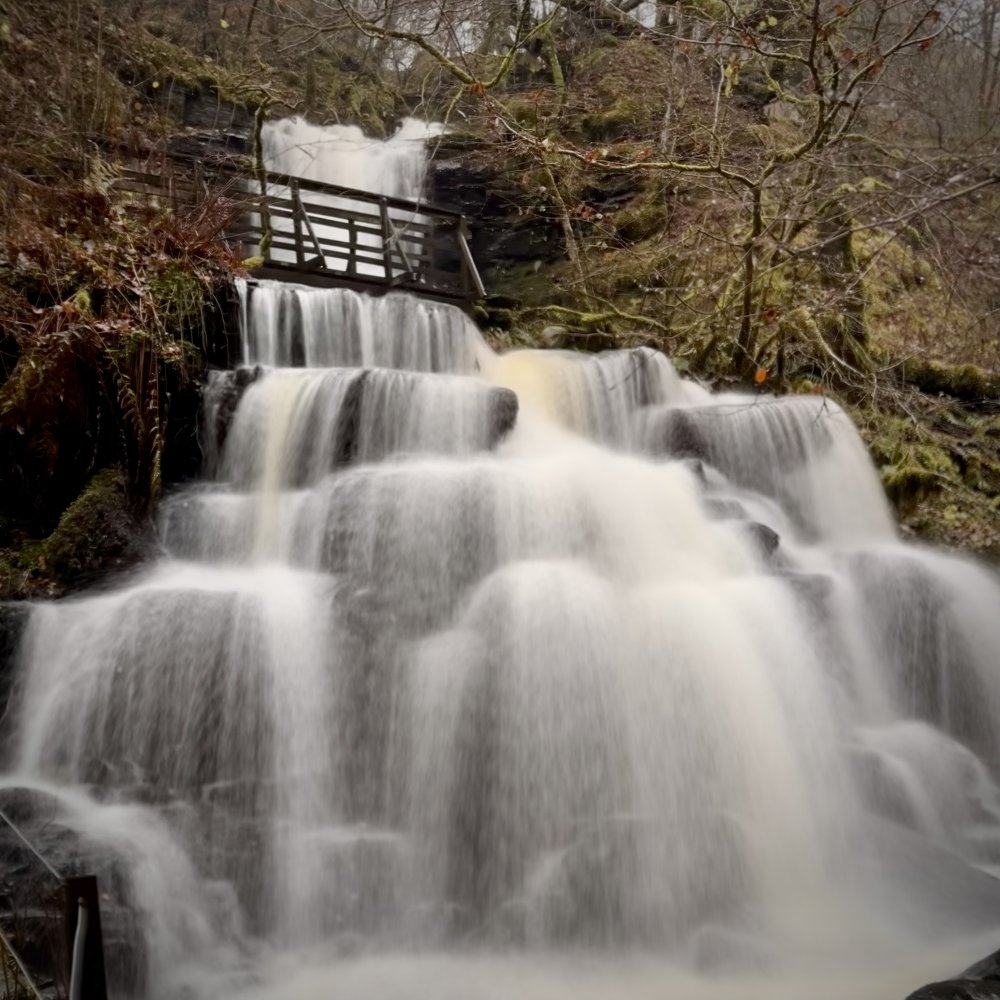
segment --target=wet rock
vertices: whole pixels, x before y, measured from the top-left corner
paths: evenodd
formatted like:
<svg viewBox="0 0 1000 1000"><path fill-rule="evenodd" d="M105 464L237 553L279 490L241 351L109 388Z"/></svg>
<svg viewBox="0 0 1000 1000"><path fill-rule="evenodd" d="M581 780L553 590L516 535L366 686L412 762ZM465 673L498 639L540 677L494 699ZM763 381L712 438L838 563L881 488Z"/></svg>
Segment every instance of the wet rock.
<svg viewBox="0 0 1000 1000"><path fill-rule="evenodd" d="M963 971L960 978L968 980L987 980L1000 981L1000 949L973 964Z"/></svg>
<svg viewBox="0 0 1000 1000"><path fill-rule="evenodd" d="M490 443L491 447L495 445L512 430L516 422L519 409L519 400L515 393L508 389L498 388L491 391L491 420Z"/></svg>
<svg viewBox="0 0 1000 1000"><path fill-rule="evenodd" d="M1000 980L996 979L985 980L967 979L958 979L929 984L911 994L906 1000L1000 1000Z"/></svg>
<svg viewBox="0 0 1000 1000"><path fill-rule="evenodd" d="M262 367L241 367L228 371L211 371L204 393L204 402L201 433L201 444L207 467L205 471L211 476L223 452L226 440L235 412L246 389L262 376Z"/></svg>
<svg viewBox="0 0 1000 1000"><path fill-rule="evenodd" d="M759 522L748 522L744 527L745 533L759 555L765 559L770 559L778 549L780 544L780 536L771 527Z"/></svg>
<svg viewBox="0 0 1000 1000"><path fill-rule="evenodd" d="M45 542L39 566L61 591L66 592L90 585L107 574L131 568L142 560L148 549L148 528L135 514L129 499L124 472L112 466L95 474L87 486L63 514L56 528Z"/></svg>
<svg viewBox="0 0 1000 1000"><path fill-rule="evenodd" d="M920 988L908 996L905 1000L1000 1000L1000 949L964 969L956 978L929 984Z"/></svg>
<svg viewBox="0 0 1000 1000"><path fill-rule="evenodd" d="M703 460L711 460L711 450L697 419L684 409L673 409L665 412L658 428L657 440L649 442L656 451L678 458L687 458Z"/></svg>

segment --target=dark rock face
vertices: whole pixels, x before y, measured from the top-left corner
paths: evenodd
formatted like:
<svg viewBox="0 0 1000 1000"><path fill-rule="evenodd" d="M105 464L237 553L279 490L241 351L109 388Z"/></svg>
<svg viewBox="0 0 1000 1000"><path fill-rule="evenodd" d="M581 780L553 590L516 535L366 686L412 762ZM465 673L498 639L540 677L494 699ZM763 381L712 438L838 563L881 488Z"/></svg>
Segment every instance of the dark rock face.
<svg viewBox="0 0 1000 1000"><path fill-rule="evenodd" d="M961 979L978 980L987 980L1000 981L1000 949L968 967L961 975Z"/></svg>
<svg viewBox="0 0 1000 1000"><path fill-rule="evenodd" d="M191 89L172 85L153 92L155 102L181 120L187 131L172 137L169 144L169 151L172 155L208 161L225 161L228 157L250 153L253 118L250 108L223 99L210 87Z"/></svg>
<svg viewBox="0 0 1000 1000"><path fill-rule="evenodd" d="M232 374L232 382L214 383L220 389L218 399L212 398L213 372L202 371L199 378L169 379L166 384L167 412L160 476L165 487L190 481L200 475L207 464L211 468L215 447L221 448L233 411L247 385L258 376L253 369L237 369ZM241 360L239 298L234 285L228 284L214 295L204 313L201 329L191 332L206 365L213 369L232 370Z"/></svg>
<svg viewBox="0 0 1000 1000"><path fill-rule="evenodd" d="M930 984L921 988L910 995L906 1000L1000 1000L1000 980L994 979L989 980L959 979Z"/></svg>
<svg viewBox="0 0 1000 1000"><path fill-rule="evenodd" d="M1000 949L964 970L957 978L926 985L910 995L906 1000L1000 1000Z"/></svg>
<svg viewBox="0 0 1000 1000"><path fill-rule="evenodd" d="M44 551L45 571L63 591L87 586L109 573L131 568L145 557L148 546L148 527L134 512L128 498L124 474L116 466L97 473L77 499L67 508L54 532L46 541Z"/></svg>
<svg viewBox="0 0 1000 1000"><path fill-rule="evenodd" d="M262 369L257 366L236 368L231 370L211 372L203 392L204 404L200 409L199 457L204 457L204 472L211 476L217 471L234 414L246 389L262 375Z"/></svg>
<svg viewBox="0 0 1000 1000"><path fill-rule="evenodd" d="M516 422L519 409L519 401L517 396L513 391L503 388L498 388L490 392L493 405L491 413L490 446L497 444L513 429Z"/></svg>
<svg viewBox="0 0 1000 1000"><path fill-rule="evenodd" d="M432 162L428 181L431 201L443 207L461 212L470 222L471 232L470 249L482 274L519 264L554 261L563 258L564 251L561 231L557 221L536 213L518 214L518 204L524 200L524 193L510 188L495 169L471 164L461 155L451 156Z"/></svg>
<svg viewBox="0 0 1000 1000"><path fill-rule="evenodd" d="M29 604L22 602L0 602L0 760L4 758L11 726L6 723L9 705L15 682L16 657L30 612Z"/></svg>
<svg viewBox="0 0 1000 1000"><path fill-rule="evenodd" d="M164 431L164 443L161 459L161 480L164 485L171 485L190 480L200 473L202 465L202 450L198 433L202 402L202 386L194 380L189 380L167 391L167 418Z"/></svg>
<svg viewBox="0 0 1000 1000"><path fill-rule="evenodd" d="M780 537L771 527L759 522L748 522L745 526L745 531L748 539L762 558L768 559L774 555L780 545Z"/></svg>

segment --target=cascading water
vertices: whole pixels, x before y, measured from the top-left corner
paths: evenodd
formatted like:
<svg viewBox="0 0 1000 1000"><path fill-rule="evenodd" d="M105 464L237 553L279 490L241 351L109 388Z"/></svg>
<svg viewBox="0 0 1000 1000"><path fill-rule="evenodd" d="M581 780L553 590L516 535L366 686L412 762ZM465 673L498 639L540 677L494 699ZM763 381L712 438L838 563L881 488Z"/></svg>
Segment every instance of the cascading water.
<svg viewBox="0 0 1000 1000"><path fill-rule="evenodd" d="M987 569L897 542L874 471L849 420L830 400L715 397L678 377L665 357L644 349L588 357L527 350L496 357L458 310L413 299L262 283L242 286L245 370L215 377L206 405L211 477L162 505L163 558L122 588L34 608L21 652L12 765L0 792L33 800L28 818L106 862L112 894L134 923L119 989L153 997L536 998L769 997L892 1000L990 949L983 937L1000 924L998 767L1000 587Z"/></svg>

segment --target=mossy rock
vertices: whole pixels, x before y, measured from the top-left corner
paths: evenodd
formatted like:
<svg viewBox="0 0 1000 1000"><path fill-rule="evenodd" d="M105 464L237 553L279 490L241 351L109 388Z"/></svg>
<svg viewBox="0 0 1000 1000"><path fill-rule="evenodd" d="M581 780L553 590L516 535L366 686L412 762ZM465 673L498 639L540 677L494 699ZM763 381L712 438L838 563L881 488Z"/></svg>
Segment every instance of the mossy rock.
<svg viewBox="0 0 1000 1000"><path fill-rule="evenodd" d="M1000 377L974 365L948 365L940 362L912 359L903 364L904 379L926 393L948 395L960 400L972 402L1000 397Z"/></svg>
<svg viewBox="0 0 1000 1000"><path fill-rule="evenodd" d="M143 525L134 513L129 501L125 476L120 468L113 467L99 471L63 514L55 530L40 546L34 562L37 573L43 573L62 592L88 585L103 575L135 565L145 555L146 545Z"/></svg>
<svg viewBox="0 0 1000 1000"><path fill-rule="evenodd" d="M904 517L913 512L917 506L939 492L943 484L939 473L913 462L881 469L883 485L890 500L900 516Z"/></svg>
<svg viewBox="0 0 1000 1000"><path fill-rule="evenodd" d="M659 192L648 192L634 200L614 215L613 220L617 237L629 243L636 243L653 237L663 232L668 222L668 213L663 194Z"/></svg>
<svg viewBox="0 0 1000 1000"><path fill-rule="evenodd" d="M672 66L669 55L664 49L643 38L631 38L626 40L614 40L605 45L596 45L577 58L572 68L572 87L579 103L569 111L566 124L569 129L588 142L613 142L625 139L645 140L662 123L662 99L670 98ZM637 80L645 81L641 87L636 85Z"/></svg>

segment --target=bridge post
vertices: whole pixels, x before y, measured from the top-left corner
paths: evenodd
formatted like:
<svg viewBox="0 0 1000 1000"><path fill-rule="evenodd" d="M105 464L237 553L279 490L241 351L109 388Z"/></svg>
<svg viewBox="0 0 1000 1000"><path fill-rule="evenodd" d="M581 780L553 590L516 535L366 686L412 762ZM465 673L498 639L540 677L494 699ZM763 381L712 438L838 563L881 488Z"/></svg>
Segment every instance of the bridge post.
<svg viewBox="0 0 1000 1000"><path fill-rule="evenodd" d="M293 178L291 184L291 193L293 205L293 223L296 263L300 269L304 268L305 256L303 243L302 216L303 209L300 192L299 179Z"/></svg>
<svg viewBox="0 0 1000 1000"><path fill-rule="evenodd" d="M393 279L392 248L392 230L387 203L385 197L379 198L383 247L383 260L386 284L391 286Z"/></svg>
<svg viewBox="0 0 1000 1000"><path fill-rule="evenodd" d="M348 220L348 258L346 271L349 276L356 276L358 272L357 265L358 236L356 223L353 217Z"/></svg>

